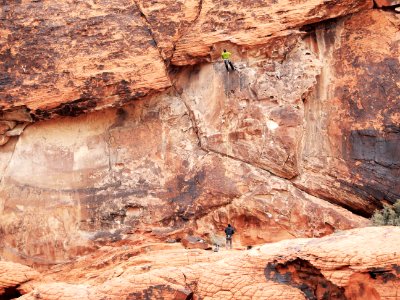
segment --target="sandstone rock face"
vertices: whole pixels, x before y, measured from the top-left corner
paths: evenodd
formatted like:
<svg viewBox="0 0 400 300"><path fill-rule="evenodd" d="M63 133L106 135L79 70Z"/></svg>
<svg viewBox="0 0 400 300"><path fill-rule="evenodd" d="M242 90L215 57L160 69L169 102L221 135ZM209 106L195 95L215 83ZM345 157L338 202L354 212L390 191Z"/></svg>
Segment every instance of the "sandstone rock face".
<svg viewBox="0 0 400 300"><path fill-rule="evenodd" d="M223 44L248 48L270 43L276 38L288 36L297 31L301 26L352 13L363 9L372 7L373 2L368 0L348 1L307 1L307 3L289 0L267 1L240 1L230 0L222 2L215 0L202 0L201 10L197 19L188 32L177 42L172 62L178 65L193 64L202 59L208 60L213 57L219 57L221 47L214 46ZM216 48L214 53L209 51Z"/></svg>
<svg viewBox="0 0 400 300"><path fill-rule="evenodd" d="M12 2L2 5L1 10L3 27L0 32L0 70L2 74L0 80L0 106L5 111L18 107L26 106L36 118L49 118L52 114L64 116L73 116L89 110L97 109L114 104L120 104L143 96L152 91L158 91L170 86L164 63L145 19L133 1L65 1L61 3L52 1L28 2L30 1Z"/></svg>
<svg viewBox="0 0 400 300"><path fill-rule="evenodd" d="M26 293L31 292L32 288L29 283L31 281L39 278L40 274L36 271L26 266L19 264L10 262L0 261L0 299L13 299Z"/></svg>
<svg viewBox="0 0 400 300"><path fill-rule="evenodd" d="M26 106L34 118L48 118L54 115L73 116L86 111L123 103L170 86L163 59L171 59L174 64L183 65L190 64L209 54L209 50L214 44L228 41L243 46L265 44L265 39L270 35L284 36L290 34L292 28L354 12L372 6L372 1L367 0L349 1L312 1L305 7L296 1L282 0L277 3L245 1L226 1L221 5L214 1L146 1L108 0L98 2L88 1L65 1L61 3L51 1L8 3L1 8L3 26L0 32L0 70L2 74L0 81L0 103L2 111Z"/></svg>
<svg viewBox="0 0 400 300"><path fill-rule="evenodd" d="M374 0L378 7L383 7L399 5L400 3L400 1L396 0Z"/></svg>
<svg viewBox="0 0 400 300"><path fill-rule="evenodd" d="M153 256L133 257L116 264L114 274L108 270L109 277L101 282L82 278L79 273L75 279L69 276L69 283L35 284L35 290L19 299L35 299L35 294L47 299L66 299L70 298L93 299L146 299L150 298L171 299L329 299L397 299L400 287L400 276L399 272L400 258L397 249L400 242L400 229L392 227L375 228L371 227L337 233L320 239L306 239L290 240L262 246L249 251L209 252L208 257L211 261L207 263L207 258L201 250L189 250L185 256L183 250L167 250L166 257L159 251L159 260L164 262L163 266L148 266L147 257L152 261L158 260ZM86 259L88 271L96 269L97 277L102 275L93 254L91 259ZM62 270L57 269L52 277L64 279ZM186 258L185 266L182 266L182 256ZM176 255L170 256L174 251Z"/></svg>
<svg viewBox="0 0 400 300"><path fill-rule="evenodd" d="M0 59L0 255L11 260L39 265L70 262L78 256L109 243L178 240L188 235L196 235L207 240L220 239L227 222L233 223L237 230L235 246L240 247L298 237L318 237L340 230L367 225L364 218L353 214L368 216L384 202L393 202L400 197L399 118L398 110L399 20L393 11L368 10L373 4L372 0L342 1L219 1L211 0L193 1L105 1L68 1L10 2L1 6ZM226 47L232 51L236 72L227 73L219 59L221 49ZM81 115L87 112L111 106L116 107Z"/></svg>
<svg viewBox="0 0 400 300"><path fill-rule="evenodd" d="M316 83L316 76L320 73L321 63L298 37L291 37L283 43L279 43L282 58L286 57L282 63L267 58L249 59L236 64L237 72L226 73L223 63L219 63L198 68L194 68L182 73L175 84L177 88L182 94L182 98L192 114L203 149L223 154L244 161L261 168L268 170L281 177L290 178L295 177L299 172L298 160L301 140L303 132L303 117L304 113L302 99Z"/></svg>
<svg viewBox="0 0 400 300"><path fill-rule="evenodd" d="M287 182L276 178L270 178L268 184L262 184L242 197L235 199L229 204L215 210L206 216L200 218L195 222L199 232L223 234L226 224L231 223L235 226L236 234L232 245L243 246L249 246L261 244L265 241L277 241L299 237L321 237L332 233L339 227L348 228L368 225L367 221L359 218L353 220L354 216L344 209L333 206L322 200L309 195L300 191Z"/></svg>
<svg viewBox="0 0 400 300"><path fill-rule="evenodd" d="M1 213L0 227L2 231L1 254L8 259L40 265L66 262L104 243L128 239L136 241L175 238L181 238L194 233L208 239L214 234L223 234L223 229L231 219L238 228L236 245L251 245L255 243L274 241L284 238L319 236L330 233L335 229L345 229L366 225L365 220L336 206L307 195L296 188L289 181L272 175L267 171L228 157L203 150L200 146L190 114L181 98L171 91L171 93L139 101L119 109L98 112L73 119L67 118L39 123L29 126L14 146L14 150L10 147L2 148L2 156L7 159L0 187ZM268 233L255 236L255 229L262 225L272 229Z"/></svg>
<svg viewBox="0 0 400 300"><path fill-rule="evenodd" d="M366 220L336 205L366 217L385 202L391 202L400 197L399 173L398 58L398 17L391 11L364 10L372 5L372 1L310 1L307 5L283 0L276 3L232 2L217 5L212 1L155 1L82 3L25 2L3 5L2 10L6 26L0 42L3 59L0 64L7 78L1 80L0 96L6 99L0 119L1 140L0 157L0 254L7 259L39 265L65 263L104 244L127 240L140 244L144 241L178 240L188 235L196 235L211 243L213 238L220 239L226 224L231 222L238 231L233 245L240 247L298 237L318 237L340 230L367 225ZM170 67L168 74L164 64L188 65L206 60L213 61L227 45L232 49L237 72L226 73L222 62L206 63L180 68ZM86 111L124 103L133 99L137 101L121 106L70 118ZM26 123L56 116L65 117L31 124L18 139ZM29 49L36 32L41 36L40 43ZM314 23L349 13L354 14L319 24ZM23 71L29 53L32 66Z"/></svg>
<svg viewBox="0 0 400 300"><path fill-rule="evenodd" d="M174 52L176 43L180 40L185 33L191 31L192 25L198 18L202 5L202 1L196 0L172 0L154 1L150 2L145 0L136 0L136 2L146 19L148 23L149 28L151 31L163 58L168 63L169 63Z"/></svg>
<svg viewBox="0 0 400 300"><path fill-rule="evenodd" d="M336 23L330 23L317 29L315 46L324 64L316 89L305 101L305 130L303 142L300 175L295 181L297 186L315 195L341 204L351 210L363 214L368 213L382 201L394 203L400 196L399 176L400 172L400 119L399 115L400 105L398 100L399 90L399 38L398 29L400 20L394 13L375 10L370 10L344 19Z"/></svg>

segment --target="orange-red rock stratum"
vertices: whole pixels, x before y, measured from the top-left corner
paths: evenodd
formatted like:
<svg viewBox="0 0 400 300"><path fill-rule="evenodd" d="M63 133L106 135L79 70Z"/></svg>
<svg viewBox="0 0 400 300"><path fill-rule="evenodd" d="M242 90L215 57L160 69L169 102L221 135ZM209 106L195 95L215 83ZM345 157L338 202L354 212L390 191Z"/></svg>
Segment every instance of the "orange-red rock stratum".
<svg viewBox="0 0 400 300"><path fill-rule="evenodd" d="M251 299L337 299L362 300L399 299L400 287L400 255L398 249L400 241L400 228L390 227L371 227L340 232L318 239L304 239L288 240L261 246L248 250L236 250L215 252L200 250L185 250L173 245L165 245L157 244L139 248L130 246L116 248L105 247L71 265L57 266L38 277L31 277L25 281L24 287L29 285L31 291L18 299L61 299L111 299ZM7 287L19 291L18 280L11 280ZM0 278L0 283L5 287L4 280ZM20 274L27 272L21 269Z"/></svg>
<svg viewBox="0 0 400 300"><path fill-rule="evenodd" d="M384 203L393 203L400 195L400 171L399 62L400 52L399 17L391 10L368 9L369 1L311 1L305 8L318 7L310 12L297 2L290 7L298 12L288 15L288 1L278 1L270 11L267 2L240 2L230 4L236 15L242 10L246 21L251 7L259 17L264 6L280 22L287 21L295 32L272 40L259 40L266 43L247 49L225 43L215 45L217 54L222 47L230 47L237 72L226 73L222 62L216 60L182 68L169 68L167 90L158 85L158 72L167 72L163 60L169 60L181 33L191 37L204 16L193 14L198 8L194 2L155 2L121 3L121 10L114 10L107 1L85 3L68 1L57 5L51 1L31 2L5 4L1 9L9 25L14 24L6 40L2 34L2 48L18 43L1 63L7 76L21 78L16 81L5 80L1 92L25 96L36 106L41 103L35 95L43 95L42 88L51 94L57 83L48 83L41 76L63 81L60 69L47 72L37 68L27 75L19 69L18 51L29 51L34 62L36 44L29 39L44 30L43 38L49 49L55 37L71 36L74 52L60 42L57 46L65 61L83 77L70 77L77 91L81 91L80 81L91 68L83 66L99 63L108 50L115 54L103 59L127 81L133 73L147 78L131 81L116 97L121 97L141 82L157 84L144 97L118 107L72 117L85 111L72 105L62 109L64 117L33 123L22 131L27 122L35 120L36 109L22 108L2 111L0 161L0 255L9 260L44 266L70 261L105 244L127 240L141 242L146 239L153 241L179 240L192 235L207 240L220 233L229 221L239 228L237 242L244 246L301 237L319 237L336 231L365 226L367 217ZM104 88L113 95L114 80L95 84L99 99L109 99ZM34 88L18 84L25 81L24 76L43 82ZM359 12L320 22L329 12L346 14L355 10ZM156 31L177 25L179 30L170 36ZM152 24L152 32L157 43L148 43L151 34L140 24ZM74 44L72 30L83 30L78 43ZM108 46L104 46L111 32L119 38ZM57 9L62 9L74 16L72 23ZM219 7L221 16L229 24L226 8ZM122 29L131 31L133 40L123 38ZM146 63L140 71L128 69L137 63ZM136 41L141 32L147 32L148 40ZM147 65L146 56L157 52L156 58ZM90 47L93 58L80 59ZM203 1L202 10L209 11L211 2ZM149 47L148 51L130 49L138 45ZM46 13L46 9L61 13L58 17ZM237 26L230 33L243 35ZM11 101L5 102L8 108L18 105ZM105 29L94 37L92 30ZM66 100L55 95L50 101ZM129 47L120 47L119 42L128 43ZM171 12L171 25L166 23ZM42 14L33 14L38 7ZM71 14L78 7L79 15ZM167 35L171 40L159 40ZM259 19L256 26L263 27Z"/></svg>
<svg viewBox="0 0 400 300"><path fill-rule="evenodd" d="M297 240L324 236L340 231L366 226L373 211L400 198L400 33L400 19L393 9L396 1L375 1L385 9L374 8L371 0L248 1L184 0L100 0L34 1L3 1L0 14L0 259L28 264L43 271L42 275L25 268L2 264L7 271L0 289L9 298L20 293L29 293L26 297L99 299L100 295L118 300L123 292L129 300L143 297L221 299L238 298L323 299L325 292L333 299L389 299L397 297L398 271L398 230L391 228L354 230L319 240ZM217 253L183 249L179 241L188 247L208 247L208 243L224 239L223 230L228 222L236 228L235 246L240 249L265 243L292 240L243 252ZM231 50L237 71L227 73L218 56L223 48Z"/></svg>
<svg viewBox="0 0 400 300"><path fill-rule="evenodd" d="M290 0L268 1L214 1L210 0L186 1L146 1L112 0L96 1L70 0L60 1L8 1L1 6L2 24L0 35L0 108L7 110L23 106L28 108L34 118L49 118L52 114L73 116L86 111L124 103L152 92L159 91L171 85L166 69L164 60L172 59L172 63L181 65L192 64L210 53L210 47L221 42L231 42L240 46L251 46L265 44L271 36L287 36L303 25L355 12L372 6L372 0L343 1L331 0L296 1Z"/></svg>

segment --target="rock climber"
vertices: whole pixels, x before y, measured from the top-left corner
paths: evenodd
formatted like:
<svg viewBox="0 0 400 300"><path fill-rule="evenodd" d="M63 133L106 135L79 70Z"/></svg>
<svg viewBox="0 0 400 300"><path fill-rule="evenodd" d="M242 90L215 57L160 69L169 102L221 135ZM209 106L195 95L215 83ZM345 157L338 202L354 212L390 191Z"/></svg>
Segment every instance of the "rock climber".
<svg viewBox="0 0 400 300"><path fill-rule="evenodd" d="M230 248L231 250L232 248L232 237L235 232L234 228L230 225L232 224L227 224L229 225L225 228L226 240L226 249Z"/></svg>
<svg viewBox="0 0 400 300"><path fill-rule="evenodd" d="M224 49L221 55L222 59L224 60L225 66L227 71L229 72L229 64L233 72L235 69L235 68L233 64L230 60L230 58L232 54L225 49Z"/></svg>

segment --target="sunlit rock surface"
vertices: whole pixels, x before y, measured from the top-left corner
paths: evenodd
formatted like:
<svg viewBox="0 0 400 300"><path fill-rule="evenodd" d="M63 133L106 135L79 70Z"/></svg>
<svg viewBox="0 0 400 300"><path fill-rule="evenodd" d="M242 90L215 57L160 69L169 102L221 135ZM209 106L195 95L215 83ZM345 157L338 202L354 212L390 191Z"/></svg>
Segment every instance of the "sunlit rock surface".
<svg viewBox="0 0 400 300"><path fill-rule="evenodd" d="M35 299L36 294L46 299L179 299L351 299L397 299L400 287L400 259L397 246L400 242L400 228L389 227L373 228L375 227L340 232L320 239L304 239L290 240L265 245L246 251L235 250L214 252L201 250L183 250L172 246L168 249L159 248L155 245L146 252L138 255L135 248L116 251L104 249L100 256L95 253L85 259L85 263L76 264L73 272L68 265L48 272L44 277L56 282L50 284L35 282L33 291L19 299ZM107 263L111 258L113 268Z"/></svg>
<svg viewBox="0 0 400 300"><path fill-rule="evenodd" d="M64 116L74 116L90 110L98 109L113 105L119 105L146 95L150 92L164 89L170 85L165 66L146 20L134 2L125 0L89 1L69 1L60 2L56 1L13 1L2 4L1 11L2 25L0 37L0 68L1 72L0 83L0 105L3 110L9 110L23 106L27 107L35 118L48 118L59 115Z"/></svg>
<svg viewBox="0 0 400 300"><path fill-rule="evenodd" d="M40 275L38 272L27 266L15 263L3 261L0 261L0 299L13 299L24 294L31 292L33 287L30 283L31 281L40 279Z"/></svg>
<svg viewBox="0 0 400 300"><path fill-rule="evenodd" d="M373 1L291 1L287 0L271 1L66 1L59 3L48 1L9 1L1 6L0 49L0 258L43 268L75 262L79 257L105 246L142 245L147 243L176 242L195 236L210 244L224 239L223 230L228 222L236 228L235 246L244 248L285 239L320 237L339 231L368 225L366 218L384 203L393 203L400 195L399 18L393 8L373 9ZM302 298L305 291L268 281L281 292L260 297ZM223 48L231 50L237 71L228 73L219 57ZM177 292L177 286L160 291L152 290L166 298ZM75 290L57 282L58 289L76 298ZM187 298L194 289L179 286L179 297ZM89 283L82 282L79 294L94 293ZM340 296L342 286L335 282L333 288ZM217 297L227 300L228 296L222 289ZM131 292L145 293L146 285ZM251 291L267 290L255 285ZM176 283L183 278L178 271ZM352 292L362 293L353 286Z"/></svg>
<svg viewBox="0 0 400 300"><path fill-rule="evenodd" d="M366 225L366 220L341 208L311 196L294 187L292 183L254 166L201 148L188 110L181 98L173 93L138 101L134 104L119 109L102 111L75 118L67 118L37 123L28 127L18 141L7 144L2 155L6 162L0 187L2 214L0 225L2 232L1 247L3 256L12 260L42 265L66 262L97 247L103 243L119 241L125 239L140 241L144 239L176 239L194 233L208 239L214 234L221 235L226 224L231 220L238 230L238 238L244 246L287 238L321 236L332 232L336 229L346 229ZM264 227L266 233L255 236L255 231Z"/></svg>

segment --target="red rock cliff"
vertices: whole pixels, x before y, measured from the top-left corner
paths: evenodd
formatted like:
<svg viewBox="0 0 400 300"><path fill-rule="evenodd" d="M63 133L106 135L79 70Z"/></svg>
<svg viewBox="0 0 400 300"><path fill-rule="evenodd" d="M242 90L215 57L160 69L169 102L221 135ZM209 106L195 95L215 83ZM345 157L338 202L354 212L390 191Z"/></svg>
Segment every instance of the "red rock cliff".
<svg viewBox="0 0 400 300"><path fill-rule="evenodd" d="M1 7L0 50L0 145L0 253L3 258L42 265L68 261L105 243L127 240L178 240L191 233L209 240L220 234L228 221L238 228L237 245L245 246L297 237L319 237L339 230L367 225L366 217L385 203L393 203L400 195L399 40L399 18L392 9L374 10L372 1L292 1L288 0L270 1L66 1L59 3L50 0L9 2ZM231 50L237 71L228 74L218 56L223 48Z"/></svg>

